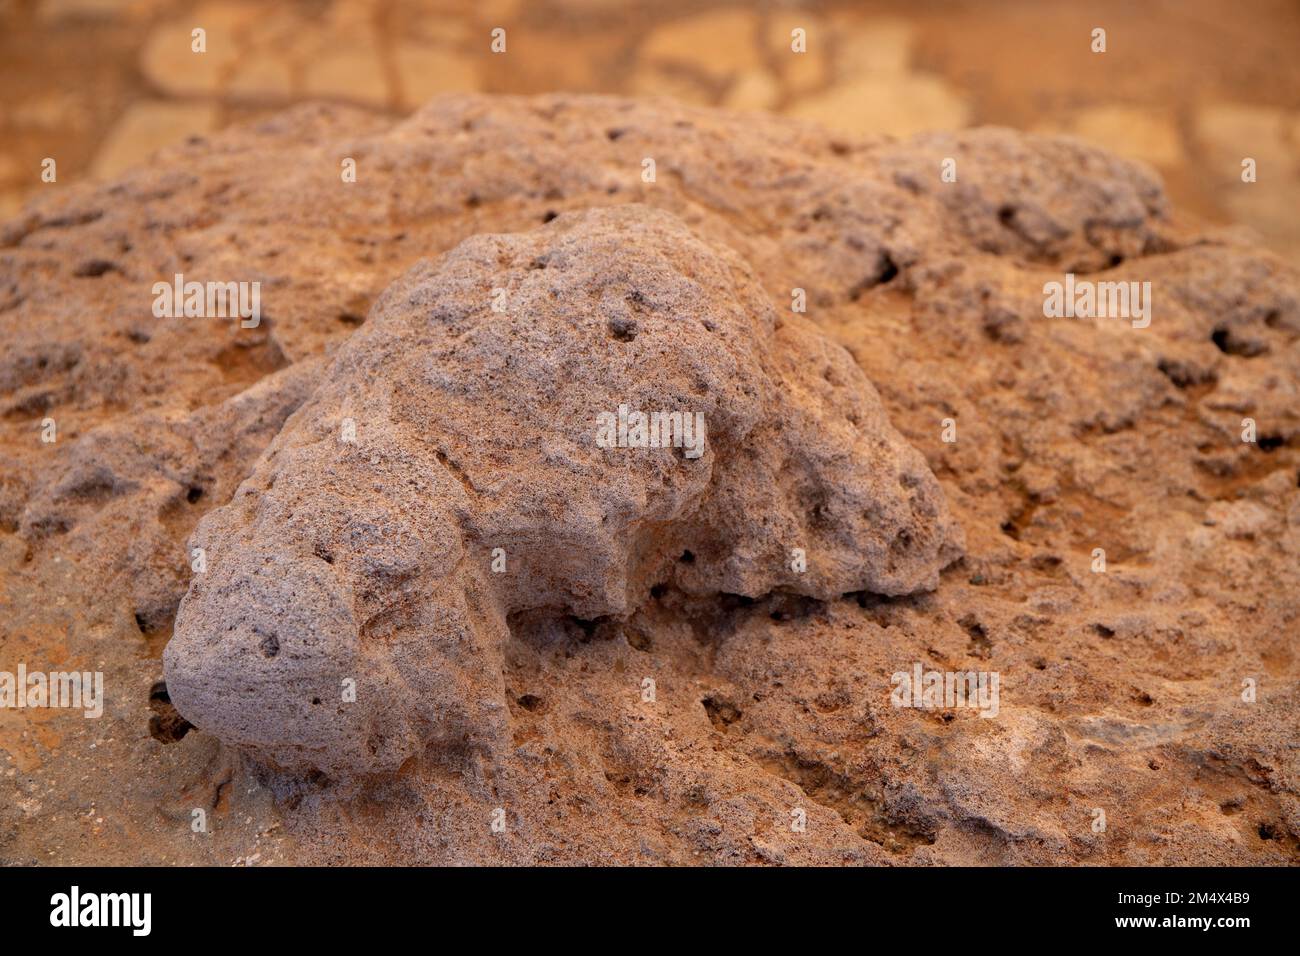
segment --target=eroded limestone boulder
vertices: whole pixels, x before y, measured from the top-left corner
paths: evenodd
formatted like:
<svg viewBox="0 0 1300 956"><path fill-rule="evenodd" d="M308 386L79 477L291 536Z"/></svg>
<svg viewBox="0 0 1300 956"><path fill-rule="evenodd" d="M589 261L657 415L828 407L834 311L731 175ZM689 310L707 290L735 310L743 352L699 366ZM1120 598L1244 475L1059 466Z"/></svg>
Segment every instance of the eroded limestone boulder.
<svg viewBox="0 0 1300 956"><path fill-rule="evenodd" d="M737 253L698 237L672 213L634 205L567 214L530 232L472 237L438 260L421 262L385 291L364 326L339 351L317 392L289 420L230 503L206 515L190 543L209 557L182 604L165 658L168 687L178 710L199 727L284 765L347 772L385 772L428 745L491 747L509 727L501 686L502 648L511 614L536 612L587 619L628 616L666 579L692 595L788 592L826 599L857 590L898 596L937 587L939 570L961 554L961 534L924 459L889 424L877 394L851 358L799 317L779 312ZM635 414L647 416L651 432L639 441Z"/></svg>

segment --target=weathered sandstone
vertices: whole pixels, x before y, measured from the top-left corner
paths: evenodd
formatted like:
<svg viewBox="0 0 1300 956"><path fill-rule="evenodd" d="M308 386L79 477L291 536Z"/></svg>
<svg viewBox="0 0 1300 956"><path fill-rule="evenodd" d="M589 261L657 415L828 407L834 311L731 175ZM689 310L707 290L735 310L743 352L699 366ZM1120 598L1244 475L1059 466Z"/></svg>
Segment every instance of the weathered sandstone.
<svg viewBox="0 0 1300 956"><path fill-rule="evenodd" d="M937 587L939 570L959 555L958 535L929 466L889 425L874 390L847 354L806 322L780 316L738 256L698 239L674 215L635 205L569 214L527 233L474 236L436 262L421 263L383 292L365 325L339 351L316 393L290 420L228 505L206 516L191 541L210 557L207 573L195 576L166 653L168 687L181 714L223 739L264 750L281 764L360 772L391 771L430 741L485 741L506 735L502 655L509 616L530 612L623 620L668 579L692 595L795 593L826 600L856 590L897 596ZM600 447L598 417L619 408L698 418L704 433L658 447Z"/></svg>
<svg viewBox="0 0 1300 956"><path fill-rule="evenodd" d="M989 129L860 140L789 121L617 98L448 96L402 121L316 106L182 145L102 186L61 182L0 227L0 665L104 671L105 717L0 718L0 844L7 859L112 860L227 862L257 850L267 862L975 863L1291 863L1300 851L1296 621L1300 619L1299 296L1295 271L1243 234L1184 221L1149 168L1075 141ZM154 317L150 287L179 273L196 280L261 282L262 322ZM892 707L891 676L923 667L1000 674L999 714ZM705 451L598 447L595 417L623 405L704 413ZM1085 281L1151 282L1152 323L1044 316L1043 286L1070 273ZM105 822L92 842L73 827L92 803ZM211 809L214 832L192 838L192 807ZM789 549L806 549L807 573L792 570ZM356 678L357 701L341 703L343 678ZM793 289L805 290L807 315L791 312Z"/></svg>

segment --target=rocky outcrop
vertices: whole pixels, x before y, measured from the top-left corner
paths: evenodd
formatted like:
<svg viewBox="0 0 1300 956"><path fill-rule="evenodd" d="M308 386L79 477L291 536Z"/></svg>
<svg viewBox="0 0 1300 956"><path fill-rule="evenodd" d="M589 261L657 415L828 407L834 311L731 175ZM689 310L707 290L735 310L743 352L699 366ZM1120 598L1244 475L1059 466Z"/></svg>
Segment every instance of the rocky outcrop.
<svg viewBox="0 0 1300 956"><path fill-rule="evenodd" d="M1285 863L1298 859L1295 620L1300 616L1300 426L1296 398L1300 297L1294 270L1241 233L1184 221L1150 170L1073 140L991 129L860 140L787 121L613 97L441 98L403 121L315 106L182 145L103 187L60 181L0 232L0 596L3 664L105 670L105 719L0 724L0 747L17 756L0 798L0 839L9 858L46 860L53 838L120 858L226 862L246 854L254 825L266 860L293 862ZM175 277L261 283L261 322L155 316L150 288ZM997 717L962 708L894 707L891 677L923 670L1000 675ZM1150 321L1044 314L1044 287L1069 275L1086 282L1150 282ZM601 447L595 429L618 408L703 414L701 449ZM199 729L151 736L168 640L168 697ZM189 808L230 806L211 842L190 839ZM91 799L109 812L94 838L72 829Z"/></svg>
<svg viewBox="0 0 1300 956"><path fill-rule="evenodd" d="M227 506L207 514L191 540L210 560L183 603L164 659L171 698L184 717L225 740L259 750L281 765L361 773L392 770L431 742L488 742L505 733L502 649L510 616L536 611L582 619L626 618L668 580L691 595L794 593L825 600L858 590L897 596L937 587L939 570L960 554L960 536L926 462L889 424L874 390L846 353L801 319L779 315L747 265L729 250L704 242L672 214L634 205L569 214L531 232L470 238L437 261L421 263L383 292L364 327L339 351L316 393L292 418Z"/></svg>

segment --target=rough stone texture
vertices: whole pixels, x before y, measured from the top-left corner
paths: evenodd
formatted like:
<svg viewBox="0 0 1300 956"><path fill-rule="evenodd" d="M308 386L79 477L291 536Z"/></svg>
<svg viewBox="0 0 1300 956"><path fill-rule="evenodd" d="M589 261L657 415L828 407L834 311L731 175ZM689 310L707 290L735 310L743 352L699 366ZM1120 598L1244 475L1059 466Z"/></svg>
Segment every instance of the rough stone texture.
<svg viewBox="0 0 1300 956"><path fill-rule="evenodd" d="M1296 624L1300 507L1296 373L1300 315L1295 271L1235 232L1195 227L1173 214L1152 171L1079 142L989 129L863 140L796 123L621 99L445 97L399 123L338 108L308 108L177 148L105 187L60 184L0 227L0 437L7 452L0 481L0 666L93 665L106 672L105 718L0 713L0 851L15 861L279 862L998 863L1294 863L1298 858ZM791 288L806 289L811 324L768 370L841 344L874 386L892 427L925 457L966 540L966 555L922 593L823 590L725 594L702 575L712 558L677 564L606 621L537 609L509 615L496 653L468 661L499 694L492 741L436 741L392 774L368 782L265 770L201 729L167 744L148 732L171 616L192 578L185 542L203 513L218 508L197 536L238 531L240 508L262 506L270 529L293 494L325 497L311 517L339 541L354 514L363 533L411 502L372 495L351 514L329 514L329 471L318 470L309 489L262 490L299 455L349 387L370 394L423 360L394 332L401 301L381 294L404 276L417 283L489 249L545 248L605 208L635 202L673 214L703 251L690 264L744 263L707 296L764 296L792 331ZM318 601L286 603L288 583L212 556L212 586L245 575L260 588L241 627L280 605L345 641L359 625L324 572L377 581L401 569L363 568L364 548L340 547L336 562L292 565ZM193 278L263 282L263 324L152 318L150 285L179 271ZM1151 281L1155 316L1146 330L1112 319L1044 319L1042 285L1069 272L1093 279ZM890 707L890 674L913 665L1000 673L1000 715ZM347 372L368 336L391 336L397 360L368 378ZM452 514L441 546L482 549L472 517ZM213 807L211 839L191 839L190 807ZM543 283L547 271L487 262L481 269ZM540 595L569 580L557 543L552 578L529 585ZM481 695L446 692L474 723ZM439 389L488 387L453 370ZM410 408L432 393L405 389L389 398ZM43 417L58 421L58 443L38 441ZM341 158L357 158L358 182L340 182ZM809 548L809 568L825 568L826 542ZM944 157L957 159L958 182L939 180ZM1260 441L1241 442L1242 418L1256 420ZM657 183L641 182L643 158L657 159ZM1107 572L1092 573L1092 549L1106 549ZM477 422L420 413L391 420ZM504 834L488 827L496 807L507 811ZM956 420L957 442L941 441L943 419ZM807 831L790 830L793 809L807 812ZM477 288L452 300L488 307ZM448 458L469 441L448 430ZM402 473L377 455L386 482Z"/></svg>
<svg viewBox="0 0 1300 956"><path fill-rule="evenodd" d="M805 323L780 318L747 266L731 252L700 242L674 215L637 205L570 214L529 233L469 238L436 264L422 264L385 291L364 327L341 349L320 388L279 435L229 505L206 516L191 540L214 560L192 585L166 652L166 678L173 702L186 718L229 742L260 748L282 765L359 773L393 770L431 741L499 741L505 737L502 656L509 616L530 613L624 620L666 579L693 595L762 597L777 590L827 600L855 590L899 596L937 587L940 569L960 555L960 538L925 460L888 425L877 395L847 354ZM599 447L597 417L622 406L639 414L674 413L703 423L700 445L645 448ZM489 557L498 547L508 566L490 582ZM351 676L357 701L339 703L341 683ZM791 560L794 547L817 556L809 569ZM500 313L492 305L495 289L506 295Z"/></svg>

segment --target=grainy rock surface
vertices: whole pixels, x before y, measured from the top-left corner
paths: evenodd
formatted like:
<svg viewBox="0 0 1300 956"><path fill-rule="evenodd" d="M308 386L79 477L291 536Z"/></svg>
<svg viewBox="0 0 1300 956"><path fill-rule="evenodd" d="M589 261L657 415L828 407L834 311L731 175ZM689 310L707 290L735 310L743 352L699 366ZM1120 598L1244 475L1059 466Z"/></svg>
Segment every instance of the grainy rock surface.
<svg viewBox="0 0 1300 956"><path fill-rule="evenodd" d="M735 253L703 243L673 214L631 205L569 214L529 233L472 237L435 264L423 263L384 292L365 325L342 347L313 397L286 425L229 505L205 517L191 541L213 560L192 584L164 658L170 697L184 716L227 741L263 748L281 765L369 774L394 769L431 741L499 743L506 738L502 661L508 616L530 613L624 620L668 579L692 595L762 597L776 590L827 600L855 590L898 596L937 587L940 569L961 553L939 486L922 457L888 425L877 395L848 355L807 323L782 318ZM351 679L357 699L341 703L340 686Z"/></svg>
<svg viewBox="0 0 1300 956"><path fill-rule="evenodd" d="M105 717L0 711L0 851L9 861L833 863L1285 863L1297 861L1297 553L1300 549L1296 395L1300 318L1295 271L1236 233L1200 229L1169 211L1154 173L1077 142L987 129L895 140L846 138L787 121L609 98L441 98L401 123L334 108L309 108L175 149L105 187L62 186L0 227L0 430L6 454L0 485L0 669L77 666L105 671ZM577 440L582 417L631 388L646 401L716 402L703 458L628 457L615 484L585 485L576 469L614 454ZM339 723L302 718L304 684L244 681L267 658L250 636L268 618L286 626L277 655L304 655L306 670L351 654L375 685ZM178 272L197 280L262 282L262 323L153 317L151 285ZM1043 286L1070 271L1082 279L1152 283L1152 322L1043 317ZM1000 675L1000 712L891 707L891 674L924 668ZM671 290L695 275L691 316L719 313L727 348L618 365L685 332ZM559 312L491 314L488 281L545 305L556 266L529 267L571 244L560 297L609 288ZM198 693L187 666L268 709L264 727ZM361 726L380 727L378 777L304 772L303 765L364 763ZM793 529L807 534L808 577L794 578L774 561ZM258 658L222 658L211 625L221 615ZM503 577L485 566L500 535L521 552ZM155 686L168 638L178 700ZM192 582L190 548L211 547L210 577ZM218 741L214 733L287 762L280 770ZM914 533L892 567L883 528ZM213 831L195 839L191 808L208 808ZM663 292L641 303L618 294L639 282ZM356 420L356 445L337 442L341 417ZM793 288L807 291L807 316L789 312ZM357 182L340 180L343 159L357 160ZM460 352L486 368L434 360ZM865 500L883 515L846 514Z"/></svg>

